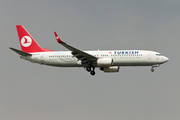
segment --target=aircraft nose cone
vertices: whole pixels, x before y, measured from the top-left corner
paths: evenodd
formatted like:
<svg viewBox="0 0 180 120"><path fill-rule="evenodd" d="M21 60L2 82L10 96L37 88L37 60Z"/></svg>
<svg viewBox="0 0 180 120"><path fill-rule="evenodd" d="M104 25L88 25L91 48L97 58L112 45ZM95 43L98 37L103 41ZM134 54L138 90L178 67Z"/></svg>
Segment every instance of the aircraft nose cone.
<svg viewBox="0 0 180 120"><path fill-rule="evenodd" d="M164 60L166 62L170 61L169 60L169 58L165 57Z"/></svg>

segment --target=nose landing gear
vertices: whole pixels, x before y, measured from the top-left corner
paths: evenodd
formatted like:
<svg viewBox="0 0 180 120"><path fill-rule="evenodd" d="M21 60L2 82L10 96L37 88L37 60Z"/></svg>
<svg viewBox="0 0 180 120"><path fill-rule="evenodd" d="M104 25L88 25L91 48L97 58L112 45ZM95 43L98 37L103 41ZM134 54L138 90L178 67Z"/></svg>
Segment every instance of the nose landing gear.
<svg viewBox="0 0 180 120"><path fill-rule="evenodd" d="M152 65L151 72L154 72L154 67L159 67L161 65L159 64L155 64L157 65Z"/></svg>

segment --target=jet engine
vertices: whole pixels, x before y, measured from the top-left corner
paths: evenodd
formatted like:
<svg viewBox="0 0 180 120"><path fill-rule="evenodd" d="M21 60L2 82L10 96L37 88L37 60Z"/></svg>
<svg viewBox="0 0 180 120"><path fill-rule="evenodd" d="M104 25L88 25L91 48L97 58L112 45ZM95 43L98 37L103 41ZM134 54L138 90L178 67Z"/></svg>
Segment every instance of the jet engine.
<svg viewBox="0 0 180 120"><path fill-rule="evenodd" d="M100 71L101 70L105 72L119 72L119 66L111 66L109 67L100 67Z"/></svg>

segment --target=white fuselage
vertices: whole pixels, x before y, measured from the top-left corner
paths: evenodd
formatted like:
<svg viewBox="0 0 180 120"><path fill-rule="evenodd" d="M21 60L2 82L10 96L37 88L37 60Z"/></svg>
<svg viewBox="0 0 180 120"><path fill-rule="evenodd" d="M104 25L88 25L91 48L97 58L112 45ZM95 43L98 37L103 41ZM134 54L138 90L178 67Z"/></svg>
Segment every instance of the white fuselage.
<svg viewBox="0 0 180 120"><path fill-rule="evenodd" d="M94 56L98 58L112 58L113 60L113 64L110 66L146 66L159 65L168 61L168 58L164 56L163 57L160 53L152 51L136 50L107 50L103 51L83 51ZM63 67L85 67L88 65L84 64L86 65L81 64L81 60L79 60L74 56L71 53L71 51L56 51L54 52L40 52L32 53L31 52L32 56L21 56L21 58L35 63L43 64L52 66ZM93 63L93 66L97 67L101 67L103 66L98 66L97 64Z"/></svg>
<svg viewBox="0 0 180 120"><path fill-rule="evenodd" d="M18 54L21 55L21 58L32 62L51 66L62 67L85 67L88 72L90 72L91 75L95 75L95 69L96 67L100 67L100 71L101 70L105 72L119 72L119 66L152 66L151 71L154 72L154 67L158 67L169 60L168 58L157 52L144 50L107 50L99 51L101 50L95 51L83 51L68 44L61 40L59 36L58 36L56 32L54 32L55 37L58 43L68 49L70 51L55 51L43 48L40 46L38 44L28 32L22 25L16 25L17 31L19 37L19 41L21 46L21 50L20 50L13 48L9 48Z"/></svg>

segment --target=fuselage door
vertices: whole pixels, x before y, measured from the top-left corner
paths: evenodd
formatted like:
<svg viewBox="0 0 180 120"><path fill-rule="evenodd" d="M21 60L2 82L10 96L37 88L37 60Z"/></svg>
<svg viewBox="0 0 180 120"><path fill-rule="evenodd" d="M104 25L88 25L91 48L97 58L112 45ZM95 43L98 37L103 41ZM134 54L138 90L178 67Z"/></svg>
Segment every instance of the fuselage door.
<svg viewBox="0 0 180 120"><path fill-rule="evenodd" d="M150 58L151 60L151 53L149 52L147 56L149 60Z"/></svg>
<svg viewBox="0 0 180 120"><path fill-rule="evenodd" d="M45 63L44 62L44 57L42 53L40 59L41 60L41 64Z"/></svg>

